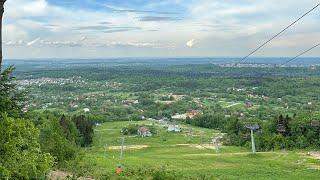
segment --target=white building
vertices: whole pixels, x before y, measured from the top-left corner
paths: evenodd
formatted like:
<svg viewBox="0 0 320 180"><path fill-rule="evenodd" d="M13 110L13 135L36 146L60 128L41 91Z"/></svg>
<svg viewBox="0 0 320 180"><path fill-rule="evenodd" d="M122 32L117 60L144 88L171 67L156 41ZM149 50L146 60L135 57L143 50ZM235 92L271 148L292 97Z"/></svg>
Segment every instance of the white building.
<svg viewBox="0 0 320 180"><path fill-rule="evenodd" d="M178 120L181 119L186 119L187 117L187 115L185 114L178 114L174 115L170 118Z"/></svg>
<svg viewBox="0 0 320 180"><path fill-rule="evenodd" d="M174 125L170 125L169 127L168 125L168 130L166 131L171 132L181 132L181 128L178 126Z"/></svg>

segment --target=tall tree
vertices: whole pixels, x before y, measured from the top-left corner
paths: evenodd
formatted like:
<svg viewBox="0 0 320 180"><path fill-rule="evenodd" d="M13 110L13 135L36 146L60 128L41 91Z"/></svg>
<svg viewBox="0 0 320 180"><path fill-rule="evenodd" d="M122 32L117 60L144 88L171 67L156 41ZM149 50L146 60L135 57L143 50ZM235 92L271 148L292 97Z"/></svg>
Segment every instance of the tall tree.
<svg viewBox="0 0 320 180"><path fill-rule="evenodd" d="M1 71L3 57L2 54L2 21L4 10L4 4L6 0L0 0L0 73Z"/></svg>
<svg viewBox="0 0 320 180"><path fill-rule="evenodd" d="M94 129L93 131L94 125L94 123L87 118L87 117L83 115L78 115L80 116L74 116L73 119L74 123L75 121L76 126L80 133L81 139L82 137L82 142L80 143L82 147L88 146L92 143L93 139Z"/></svg>
<svg viewBox="0 0 320 180"><path fill-rule="evenodd" d="M14 69L13 67L9 67L2 72L0 74L0 113L6 113L11 117L21 117L26 113L23 113L24 109L25 106L27 102L26 95L26 91L22 90L20 90L15 82L15 77L13 77L12 73Z"/></svg>

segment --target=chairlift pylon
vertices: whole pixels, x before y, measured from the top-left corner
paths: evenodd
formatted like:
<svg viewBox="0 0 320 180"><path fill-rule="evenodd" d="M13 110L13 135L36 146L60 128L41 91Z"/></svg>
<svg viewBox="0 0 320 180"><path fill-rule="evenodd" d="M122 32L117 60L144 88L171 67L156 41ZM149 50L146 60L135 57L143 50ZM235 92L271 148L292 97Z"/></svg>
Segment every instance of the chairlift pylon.
<svg viewBox="0 0 320 180"><path fill-rule="evenodd" d="M260 130L260 126L256 123L252 124L247 124L246 123L245 128L250 129L251 137L252 153L255 154L256 154L255 142L254 137L254 131L258 130L259 128Z"/></svg>

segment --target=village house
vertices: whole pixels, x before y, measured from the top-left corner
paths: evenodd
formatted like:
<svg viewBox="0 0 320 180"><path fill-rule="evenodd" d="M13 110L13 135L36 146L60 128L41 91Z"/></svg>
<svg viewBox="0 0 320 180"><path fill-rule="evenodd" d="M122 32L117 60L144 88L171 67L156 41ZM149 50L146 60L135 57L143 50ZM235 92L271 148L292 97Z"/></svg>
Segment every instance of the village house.
<svg viewBox="0 0 320 180"><path fill-rule="evenodd" d="M177 120L183 119L184 121L187 117L187 115L185 114L176 114L174 115L170 118Z"/></svg>
<svg viewBox="0 0 320 180"><path fill-rule="evenodd" d="M145 127L140 127L137 132L138 135L142 137L148 137L152 136L152 134L149 128Z"/></svg>
<svg viewBox="0 0 320 180"><path fill-rule="evenodd" d="M179 126L173 125L169 125L168 128L168 130L166 131L171 132L181 132L181 128Z"/></svg>
<svg viewBox="0 0 320 180"><path fill-rule="evenodd" d="M186 114L186 118L187 117L191 119L193 119L195 117L203 114L201 111L197 110L190 110L192 111L188 111Z"/></svg>
<svg viewBox="0 0 320 180"><path fill-rule="evenodd" d="M189 111L184 114L176 114L171 117L172 119L179 120L184 120L188 118L192 119L195 118L195 117L203 114L201 111L197 110L192 110L190 111Z"/></svg>
<svg viewBox="0 0 320 180"><path fill-rule="evenodd" d="M161 125L162 127L166 127L168 125L167 121L169 121L165 118L161 118L163 119L157 120L157 123Z"/></svg>
<svg viewBox="0 0 320 180"><path fill-rule="evenodd" d="M248 109L249 108L253 107L253 103L251 102L246 102L245 105Z"/></svg>

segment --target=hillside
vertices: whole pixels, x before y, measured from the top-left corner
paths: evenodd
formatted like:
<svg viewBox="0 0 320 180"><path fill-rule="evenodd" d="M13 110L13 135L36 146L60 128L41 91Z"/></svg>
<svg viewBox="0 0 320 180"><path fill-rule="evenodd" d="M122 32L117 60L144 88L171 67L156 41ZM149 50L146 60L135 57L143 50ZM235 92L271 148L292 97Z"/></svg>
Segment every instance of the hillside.
<svg viewBox="0 0 320 180"><path fill-rule="evenodd" d="M179 133L167 133L165 128L155 124L158 133L150 137L125 136L123 160L124 173L138 171L146 167L149 168L160 169L165 168L165 171L171 172L178 177L182 176L190 178L202 177L210 179L212 178L223 179L317 179L320 175L320 162L313 159L312 156L307 156L307 152L301 151L289 151L263 152L252 155L248 148L230 147L222 146L219 152L216 152L213 145L209 143L210 138L219 134L217 131L207 129L188 126L183 126L183 132ZM121 129L131 123L144 125L151 124L147 121L141 121L139 122L110 122L99 125L95 130L95 134L93 147L82 150L83 157L75 163L77 167L73 167L82 175L97 177L107 177L118 178L115 174L115 170L119 163L119 157L121 146ZM190 135L190 128L192 128L192 135Z"/></svg>

